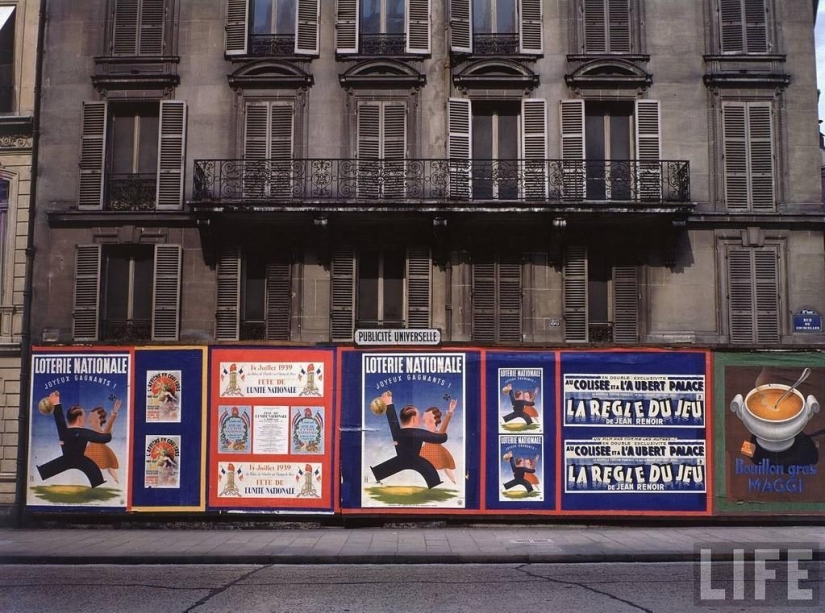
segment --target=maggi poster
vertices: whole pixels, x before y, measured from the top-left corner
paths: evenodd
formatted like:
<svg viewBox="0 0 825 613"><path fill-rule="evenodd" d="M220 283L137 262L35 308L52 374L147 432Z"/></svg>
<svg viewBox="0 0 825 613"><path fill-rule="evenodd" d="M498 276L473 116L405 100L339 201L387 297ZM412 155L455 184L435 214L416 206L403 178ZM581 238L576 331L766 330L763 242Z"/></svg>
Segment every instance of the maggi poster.
<svg viewBox="0 0 825 613"><path fill-rule="evenodd" d="M716 511L731 513L811 513L825 511L825 463L823 459L825 436L825 416L820 409L820 402L825 396L825 358L819 354L807 353L787 354L717 354L715 358L716 404L715 446L717 461L716 479L717 495Z"/></svg>
<svg viewBox="0 0 825 613"><path fill-rule="evenodd" d="M282 511L307 512L332 512L334 479L331 457L332 448L331 397L333 369L332 352L324 350L249 348L221 348L212 349L210 416L209 505L215 508L263 508Z"/></svg>

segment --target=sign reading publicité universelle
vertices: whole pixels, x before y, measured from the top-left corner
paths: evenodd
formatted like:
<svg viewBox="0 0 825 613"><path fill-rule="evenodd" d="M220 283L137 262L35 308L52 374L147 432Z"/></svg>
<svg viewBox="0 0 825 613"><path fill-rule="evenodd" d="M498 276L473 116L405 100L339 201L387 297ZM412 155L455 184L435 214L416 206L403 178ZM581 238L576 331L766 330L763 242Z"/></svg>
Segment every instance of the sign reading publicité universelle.
<svg viewBox="0 0 825 613"><path fill-rule="evenodd" d="M437 329L357 329L354 336L355 344L359 346L408 345L433 346L441 344L441 332Z"/></svg>

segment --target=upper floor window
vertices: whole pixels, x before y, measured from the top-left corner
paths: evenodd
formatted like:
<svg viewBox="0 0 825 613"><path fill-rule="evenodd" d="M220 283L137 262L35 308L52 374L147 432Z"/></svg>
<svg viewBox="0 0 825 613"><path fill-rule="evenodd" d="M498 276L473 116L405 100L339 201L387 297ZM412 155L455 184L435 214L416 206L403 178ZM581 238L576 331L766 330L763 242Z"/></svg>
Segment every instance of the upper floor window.
<svg viewBox="0 0 825 613"><path fill-rule="evenodd" d="M583 40L583 51L588 54L595 53L629 53L632 49L631 26L631 0L583 0L582 17L584 33Z"/></svg>
<svg viewBox="0 0 825 613"><path fill-rule="evenodd" d="M319 51L319 25L321 0L227 0L227 7L225 37L225 52L227 56L249 56L262 57L304 55L317 55Z"/></svg>
<svg viewBox="0 0 825 613"><path fill-rule="evenodd" d="M455 53L482 55L502 55L525 54L535 55L543 53L543 20L541 0L450 0L450 37L451 51Z"/></svg>
<svg viewBox="0 0 825 613"><path fill-rule="evenodd" d="M772 110L772 103L768 101L738 102L723 102L722 111L724 150L724 183L726 207L732 210L774 211L776 204L774 178L774 148Z"/></svg>
<svg viewBox="0 0 825 613"><path fill-rule="evenodd" d="M343 54L386 55L419 54L429 54L431 45L430 20L431 0L338 0L336 7L336 53Z"/></svg>
<svg viewBox="0 0 825 613"><path fill-rule="evenodd" d="M0 112L10 112L14 110L14 76L15 34L15 6L0 6Z"/></svg>
<svg viewBox="0 0 825 613"><path fill-rule="evenodd" d="M472 304L473 308L472 331L472 341L487 343L520 343L522 339L522 273L521 254L494 254L487 252L476 254L472 268Z"/></svg>
<svg viewBox="0 0 825 613"><path fill-rule="evenodd" d="M769 51L768 28L768 3L764 0L719 0L719 13L721 37L721 52L726 53L765 53Z"/></svg>
<svg viewBox="0 0 825 613"><path fill-rule="evenodd" d="M113 55L134 56L157 56L164 55L166 48L166 37L167 3L171 0L115 0L112 42L112 51Z"/></svg>
<svg viewBox="0 0 825 613"><path fill-rule="evenodd" d="M782 247L781 243L766 244L761 247L745 247L741 245L729 244L724 246L727 278L728 326L730 343L754 344L777 343L781 340L782 293L781 288L781 263Z"/></svg>

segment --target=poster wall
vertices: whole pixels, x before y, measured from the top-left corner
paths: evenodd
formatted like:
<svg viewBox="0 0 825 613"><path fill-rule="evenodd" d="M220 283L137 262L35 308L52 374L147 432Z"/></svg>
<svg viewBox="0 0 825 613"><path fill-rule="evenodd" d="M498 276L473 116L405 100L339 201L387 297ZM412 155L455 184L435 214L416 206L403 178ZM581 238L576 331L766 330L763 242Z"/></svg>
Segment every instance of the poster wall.
<svg viewBox="0 0 825 613"><path fill-rule="evenodd" d="M134 471L132 501L135 511L197 511L205 509L205 406L206 395L204 374L206 354L204 348L135 348L135 406L133 460Z"/></svg>
<svg viewBox="0 0 825 613"><path fill-rule="evenodd" d="M707 378L708 354L704 352L642 352L561 352L561 443L558 455L561 472L561 507L563 511L596 512L658 512L708 513L709 509L708 465L710 456L707 446Z"/></svg>
<svg viewBox="0 0 825 613"><path fill-rule="evenodd" d="M249 348L212 348L210 358L210 381L209 426L210 430L209 507L238 509L249 508L273 510L281 512L330 512L334 509L333 496L335 477L332 459L334 444L332 438L333 352L324 350Z"/></svg>
<svg viewBox="0 0 825 613"><path fill-rule="evenodd" d="M125 510L129 505L129 480L131 475L132 409L131 399L132 353L127 349L90 350L33 348L30 419L27 503L28 507L73 507L85 510L100 509Z"/></svg>
<svg viewBox="0 0 825 613"><path fill-rule="evenodd" d="M490 509L517 512L554 510L556 503L555 491L556 485L556 352L489 352L485 353L487 421L485 508Z"/></svg>
<svg viewBox="0 0 825 613"><path fill-rule="evenodd" d="M341 414L343 505L346 509L385 510L414 509L436 511L460 510L478 507L478 432L480 413L478 394L479 353L445 350L381 352L343 351L341 356L342 372L342 401Z"/></svg>
<svg viewBox="0 0 825 613"><path fill-rule="evenodd" d="M819 404L825 396L825 357L818 353L720 354L715 355L715 372L716 418L714 442L716 457L716 511L724 513L752 514L771 513L812 513L825 511L825 490L823 454L825 450L825 418ZM803 381L786 396L790 386L804 375Z"/></svg>

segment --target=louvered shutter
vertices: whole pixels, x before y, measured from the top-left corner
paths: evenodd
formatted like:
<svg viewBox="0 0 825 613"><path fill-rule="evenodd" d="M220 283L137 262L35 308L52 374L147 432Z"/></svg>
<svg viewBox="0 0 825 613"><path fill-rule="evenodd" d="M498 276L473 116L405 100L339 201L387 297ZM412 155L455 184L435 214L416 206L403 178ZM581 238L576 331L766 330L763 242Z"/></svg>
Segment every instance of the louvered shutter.
<svg viewBox="0 0 825 613"><path fill-rule="evenodd" d="M725 196L727 210L744 210L748 208L749 200L748 161L746 117L746 103L724 103L723 108L723 129L725 173Z"/></svg>
<svg viewBox="0 0 825 613"><path fill-rule="evenodd" d="M607 51L605 0L584 0L583 4L584 40L584 47L583 52L588 53L603 53Z"/></svg>
<svg viewBox="0 0 825 613"><path fill-rule="evenodd" d="M748 112L749 162L751 197L753 209L759 211L771 211L775 209L775 203L773 169L773 148L771 106L771 102L752 102L747 105Z"/></svg>
<svg viewBox="0 0 825 613"><path fill-rule="evenodd" d="M268 263L266 269L266 340L290 340L290 322L292 297L291 276L291 265L289 256L282 256L277 259Z"/></svg>
<svg viewBox="0 0 825 613"><path fill-rule="evenodd" d="M270 136L270 105L266 102L248 102L245 107L244 161L243 166L243 194L245 198L254 199L264 198L269 192L269 164L268 160Z"/></svg>
<svg viewBox="0 0 825 613"><path fill-rule="evenodd" d="M405 196L406 120L406 104L402 102L383 102L382 107L382 141L381 145L382 171L382 180L381 191L383 197L396 198Z"/></svg>
<svg viewBox="0 0 825 613"><path fill-rule="evenodd" d="M296 24L295 53L299 55L319 55L320 8L321 0L298 0L296 15Z"/></svg>
<svg viewBox="0 0 825 613"><path fill-rule="evenodd" d="M407 328L430 328L431 320L432 265L429 247L408 247L407 252L406 270L407 290Z"/></svg>
<svg viewBox="0 0 825 613"><path fill-rule="evenodd" d="M561 124L561 145L562 153L564 200L582 200L586 197L585 188L585 131L584 100L562 100L560 104Z"/></svg>
<svg viewBox="0 0 825 613"><path fill-rule="evenodd" d="M472 290L473 322L472 335L473 341L484 343L493 343L496 339L496 266L495 257L488 253L477 253L474 259L472 270Z"/></svg>
<svg viewBox="0 0 825 613"><path fill-rule="evenodd" d="M158 210L178 210L182 208L183 196L187 111L186 103L181 101L160 101L160 119L157 186L156 202Z"/></svg>
<svg viewBox="0 0 825 613"><path fill-rule="evenodd" d="M74 288L73 337L74 341L98 341L99 329L100 285L101 245L78 245L76 251Z"/></svg>
<svg viewBox="0 0 825 613"><path fill-rule="evenodd" d="M293 173L292 165L294 136L293 131L293 123L294 111L292 102L272 102L270 108L270 124L269 155L271 168L269 186L269 195L278 198L291 198L293 194Z"/></svg>
<svg viewBox="0 0 825 613"><path fill-rule="evenodd" d="M639 327L638 323L639 311L639 272L637 266L613 266L613 340L617 343L637 343L639 339Z"/></svg>
<svg viewBox="0 0 825 613"><path fill-rule="evenodd" d="M745 25L746 49L748 53L764 53L768 51L767 24L767 16L765 0L744 0Z"/></svg>
<svg viewBox="0 0 825 613"><path fill-rule="evenodd" d="M631 50L631 30L630 7L630 0L608 0L608 37L609 51L612 53L629 53Z"/></svg>
<svg viewBox="0 0 825 613"><path fill-rule="evenodd" d="M719 0L720 4L721 36L721 47L723 52L741 52L745 51L743 29L743 23L742 0Z"/></svg>
<svg viewBox="0 0 825 613"><path fill-rule="evenodd" d="M520 256L508 255L502 255L498 264L497 303L497 325L498 331L496 340L503 343L522 343L522 265Z"/></svg>
<svg viewBox="0 0 825 613"><path fill-rule="evenodd" d="M331 304L331 341L351 341L353 337L354 325L355 268L354 254L352 248L337 248L332 255Z"/></svg>
<svg viewBox="0 0 825 613"><path fill-rule="evenodd" d="M472 0L450 0L450 39L451 51L455 53L472 53L473 49L472 14Z"/></svg>
<svg viewBox="0 0 825 613"><path fill-rule="evenodd" d="M529 54L543 54L543 27L542 4L541 0L519 0L519 49L520 53Z"/></svg>
<svg viewBox="0 0 825 613"><path fill-rule="evenodd" d="M405 13L406 23L406 52L413 54L429 54L431 51L431 27L430 22L431 4L431 0L407 0L407 4Z"/></svg>
<svg viewBox="0 0 825 613"><path fill-rule="evenodd" d="M588 297L587 252L584 246L570 246L565 249L564 268L563 274L564 280L563 294L565 327L565 341L570 342L587 342L589 337L588 332L588 315L587 311Z"/></svg>
<svg viewBox="0 0 825 613"><path fill-rule="evenodd" d="M179 339L180 319L181 277L182 249L180 245L166 244L159 244L155 246L154 259L154 274L152 328L152 341L174 341Z"/></svg>
<svg viewBox="0 0 825 613"><path fill-rule="evenodd" d="M249 0L227 0L227 13L225 31L225 53L227 56L238 55L247 55L247 50L248 38Z"/></svg>
<svg viewBox="0 0 825 613"><path fill-rule="evenodd" d="M530 200L544 200L547 196L547 169L546 165L547 153L547 133L546 129L547 109L546 99L522 99L522 118L523 122L522 139L522 151L524 159L524 197Z"/></svg>
<svg viewBox="0 0 825 613"><path fill-rule="evenodd" d="M240 311L241 265L240 250L236 247L223 247L218 256L217 267L217 285L216 340L238 340L240 332Z"/></svg>
<svg viewBox="0 0 825 613"><path fill-rule="evenodd" d="M754 341L755 325L753 291L753 267L751 249L729 248L728 255L729 317L730 339L731 343L750 343Z"/></svg>
<svg viewBox="0 0 825 613"><path fill-rule="evenodd" d="M139 44L139 54L143 56L148 55L163 55L164 51L164 38L165 8L166 0L142 0L141 5L140 23Z"/></svg>
<svg viewBox="0 0 825 613"><path fill-rule="evenodd" d="M140 0L116 0L114 7L113 43L112 48L114 55L123 55L130 56L137 55L139 11Z"/></svg>
<svg viewBox="0 0 825 613"><path fill-rule="evenodd" d="M102 209L106 134L108 118L107 102L89 102L83 104L82 115L81 153L79 166L80 170L78 204L79 209Z"/></svg>
<svg viewBox="0 0 825 613"><path fill-rule="evenodd" d="M753 249L754 265L755 304L756 308L755 316L757 325L756 334L756 342L761 343L775 343L780 341L778 267L778 253L774 248Z"/></svg>
<svg viewBox="0 0 825 613"><path fill-rule="evenodd" d="M662 195L661 157L660 116L660 106L657 100L636 100L635 118L636 140L636 149L638 161L638 195L640 201L661 201Z"/></svg>
<svg viewBox="0 0 825 613"><path fill-rule="evenodd" d="M337 0L336 15L336 52L340 54L351 53L357 53L359 48L359 0Z"/></svg>
<svg viewBox="0 0 825 613"><path fill-rule="evenodd" d="M357 181L359 198L378 198L380 194L381 166L381 132L382 106L380 102L359 102L357 120L357 154L358 160Z"/></svg>
<svg viewBox="0 0 825 613"><path fill-rule="evenodd" d="M471 101L466 99L450 98L448 102L448 146L450 193L450 198L465 199L470 199L470 186L472 139L471 132L472 118Z"/></svg>

